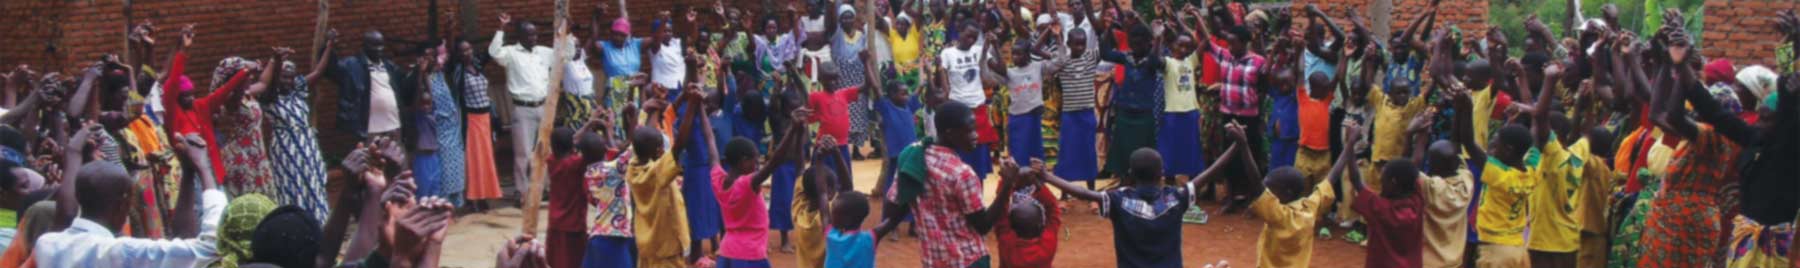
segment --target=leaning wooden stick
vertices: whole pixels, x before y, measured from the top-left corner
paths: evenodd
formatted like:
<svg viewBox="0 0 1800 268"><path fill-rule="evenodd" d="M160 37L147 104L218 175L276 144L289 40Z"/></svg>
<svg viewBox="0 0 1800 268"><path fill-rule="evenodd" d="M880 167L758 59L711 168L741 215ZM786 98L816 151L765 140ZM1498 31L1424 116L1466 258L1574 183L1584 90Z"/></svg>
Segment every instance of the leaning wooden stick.
<svg viewBox="0 0 1800 268"><path fill-rule="evenodd" d="M561 93L560 87L570 52L572 41L564 38L574 38L568 35L568 0L555 0L554 42L555 60L551 62L551 74L541 114L550 117L541 120L537 133L538 137L531 163L531 179L529 191L525 194L523 232L536 234L538 229L538 212L541 206L541 197L549 171L547 164L550 160L551 149L549 145L550 136L553 130Z"/></svg>

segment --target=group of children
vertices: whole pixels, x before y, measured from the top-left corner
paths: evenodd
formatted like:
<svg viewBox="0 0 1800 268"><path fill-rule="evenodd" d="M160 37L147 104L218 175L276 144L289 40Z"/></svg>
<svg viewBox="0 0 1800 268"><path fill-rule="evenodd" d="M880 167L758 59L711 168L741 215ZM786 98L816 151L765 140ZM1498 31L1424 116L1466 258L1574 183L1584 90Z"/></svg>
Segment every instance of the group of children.
<svg viewBox="0 0 1800 268"><path fill-rule="evenodd" d="M1045 0L1035 11L1012 3L967 4L938 1L875 1L863 17L852 4L818 2L757 17L720 6L715 9L719 30L689 24L682 35L702 41L686 49L688 83L676 87L638 82L626 86L649 97L597 111L581 131L558 131L555 162L552 195L589 195L584 204L552 204L552 222L585 216L589 204L601 211L590 231L550 235L552 262L570 267L769 267L769 231L780 231L780 251L796 253L800 267L873 267L876 242L905 221L921 234L925 267L986 267L991 261L981 238L993 230L1002 267L1053 267L1064 215L1058 196L1090 201L1112 225L1118 267L1183 267L1181 224L1208 195L1223 201L1224 213L1244 211L1265 223L1258 238L1256 267L1309 267L1314 240L1331 234L1321 223L1340 224L1348 241L1367 243L1366 267L1787 267L1790 237L1796 204L1739 212L1736 204L1791 197L1743 188L1747 200L1721 200L1738 180L1768 184L1773 159L1792 159L1792 147L1776 138L1792 130L1791 112L1777 112L1776 74L1759 65L1738 72L1727 62L1704 66L1678 12L1669 12L1654 36L1639 37L1618 28L1616 10L1596 19L1570 19L1567 39L1557 39L1538 17L1527 18L1523 57L1514 58L1506 35L1494 29L1479 37L1436 25L1436 1L1385 43L1377 40L1354 10L1345 12L1352 29L1342 30L1317 6L1252 10L1231 2L1175 7L1161 0L1144 10L1120 9L1114 0L1098 11L1086 1L1072 1L1066 14ZM854 190L850 163L862 141L878 137L883 166L873 196ZM981 205L981 180L994 172L1002 179L990 205ZM1800 38L1800 19L1783 13L1780 31ZM863 228L874 202L882 202L879 226ZM664 37L675 27L666 15L653 24ZM1095 178L1117 178L1111 188L1094 187ZM1744 148L1757 148L1755 157L1739 156Z"/></svg>

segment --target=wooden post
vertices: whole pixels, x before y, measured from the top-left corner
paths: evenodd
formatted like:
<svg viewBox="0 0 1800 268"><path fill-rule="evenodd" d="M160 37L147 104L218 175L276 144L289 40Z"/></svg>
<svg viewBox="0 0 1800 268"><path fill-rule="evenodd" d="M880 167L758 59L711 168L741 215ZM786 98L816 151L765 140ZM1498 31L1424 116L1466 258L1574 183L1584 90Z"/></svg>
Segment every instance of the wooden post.
<svg viewBox="0 0 1800 268"><path fill-rule="evenodd" d="M522 231L531 234L536 234L538 229L538 211L540 210L541 198L546 179L549 173L548 166L551 151L549 141L555 125L555 115L562 90L560 89L566 63L570 53L571 40L564 40L564 38L574 38L568 35L568 0L555 0L554 41L555 59L551 64L551 72L549 84L541 112L543 116L537 133L538 137L531 163L531 180L529 190L525 195L523 212L524 216Z"/></svg>
<svg viewBox="0 0 1800 268"><path fill-rule="evenodd" d="M331 29L328 22L330 5L328 0L317 1L317 17L315 21L315 28L312 43L312 49L308 52L311 56L310 60L317 62L317 57L330 57L321 53L326 44L325 35ZM313 126L319 126L318 116L311 116L308 123ZM318 97L322 94L313 94L314 98L308 102L317 103ZM278 66L282 63L272 63ZM324 64L332 64L328 62Z"/></svg>

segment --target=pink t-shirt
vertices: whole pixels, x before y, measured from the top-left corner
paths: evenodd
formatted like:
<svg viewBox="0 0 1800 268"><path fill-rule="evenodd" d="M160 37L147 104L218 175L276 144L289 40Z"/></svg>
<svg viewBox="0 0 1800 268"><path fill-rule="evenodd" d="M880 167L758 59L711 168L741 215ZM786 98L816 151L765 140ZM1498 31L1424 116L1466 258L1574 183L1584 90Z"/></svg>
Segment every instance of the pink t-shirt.
<svg viewBox="0 0 1800 268"><path fill-rule="evenodd" d="M769 231L769 212L767 206L752 184L750 176L741 176L732 182L729 188L725 187L726 179L730 176L720 166L714 165L712 170L713 186L717 194L725 229L725 234L718 251L720 256L740 260L767 260L767 235Z"/></svg>

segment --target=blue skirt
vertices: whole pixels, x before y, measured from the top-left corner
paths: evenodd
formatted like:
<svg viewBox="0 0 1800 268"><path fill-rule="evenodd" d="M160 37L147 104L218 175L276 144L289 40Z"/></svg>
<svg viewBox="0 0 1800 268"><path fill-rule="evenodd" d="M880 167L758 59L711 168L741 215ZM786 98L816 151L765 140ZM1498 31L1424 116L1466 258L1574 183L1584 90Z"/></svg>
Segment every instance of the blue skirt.
<svg viewBox="0 0 1800 268"><path fill-rule="evenodd" d="M1164 159L1165 176L1172 176L1183 175L1191 177L1196 176L1204 170L1207 166L1200 137L1199 124L1200 114L1197 110L1185 112L1163 113L1159 131L1157 133L1157 149Z"/></svg>
<svg viewBox="0 0 1800 268"><path fill-rule="evenodd" d="M963 162L971 167L978 177L985 179L990 172L992 172L993 167L988 146L984 144L976 144L972 150L965 152L959 152L958 154Z"/></svg>
<svg viewBox="0 0 1800 268"><path fill-rule="evenodd" d="M712 238L721 232L723 223L720 207L712 187L710 172L710 167L684 167L682 193L684 198L691 238L695 241Z"/></svg>
<svg viewBox="0 0 1800 268"><path fill-rule="evenodd" d="M769 216L769 227L774 230L781 231L793 230L792 203L795 197L795 184L799 174L797 165L790 162L776 167L771 176L770 202L768 206Z"/></svg>
<svg viewBox="0 0 1800 268"><path fill-rule="evenodd" d="M631 268L636 267L637 250L634 238L628 238L601 236L591 236L582 262L582 268Z"/></svg>
<svg viewBox="0 0 1800 268"><path fill-rule="evenodd" d="M440 190L440 184L442 179L442 165L436 153L415 153L412 162L412 168L413 174L417 187L414 195L419 197L434 196L439 196L443 194Z"/></svg>
<svg viewBox="0 0 1800 268"><path fill-rule="evenodd" d="M1028 166L1033 158L1042 159L1044 155L1041 114L1037 112L1029 112L1024 114L1010 116L1007 122L1007 134L1008 152L1015 162L1022 166Z"/></svg>
<svg viewBox="0 0 1800 268"><path fill-rule="evenodd" d="M1090 181L1096 178L1098 172L1097 153L1095 149L1097 120L1093 109L1074 111L1063 111L1060 116L1059 148L1057 163L1054 168L1054 172L1057 176L1070 181Z"/></svg>
<svg viewBox="0 0 1800 268"><path fill-rule="evenodd" d="M727 258L722 256L717 258L716 267L721 268L768 268L772 267L770 263L767 259L757 260L743 260Z"/></svg>

